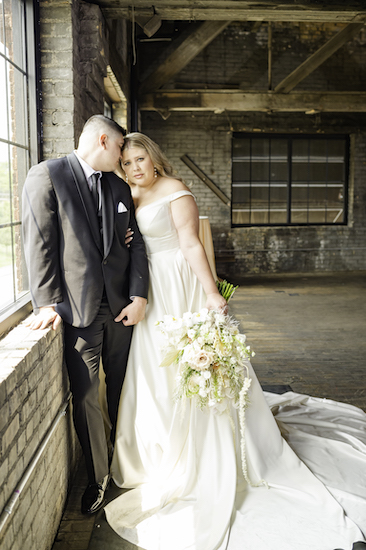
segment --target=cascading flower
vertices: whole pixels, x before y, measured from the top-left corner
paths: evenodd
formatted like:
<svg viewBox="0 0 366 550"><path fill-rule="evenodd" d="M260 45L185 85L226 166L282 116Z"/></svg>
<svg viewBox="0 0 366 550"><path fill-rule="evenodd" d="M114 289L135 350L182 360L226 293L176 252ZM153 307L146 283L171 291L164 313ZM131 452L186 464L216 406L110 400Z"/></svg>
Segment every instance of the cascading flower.
<svg viewBox="0 0 366 550"><path fill-rule="evenodd" d="M214 310L204 308L197 312L185 312L182 318L175 318L170 315L156 323L163 337L162 353L164 357L160 367L168 367L174 364L178 365L176 380L177 384L174 396L175 401L191 398L200 409L208 409L214 414L230 413L230 404L239 410L239 416L241 436L242 467L244 476L248 483L252 484L248 476L246 463L244 434L245 424L245 411L249 403L249 392L251 381L249 374L249 358L255 355L246 342L246 336L239 332L238 324L236 320ZM230 415L232 426L234 425Z"/></svg>

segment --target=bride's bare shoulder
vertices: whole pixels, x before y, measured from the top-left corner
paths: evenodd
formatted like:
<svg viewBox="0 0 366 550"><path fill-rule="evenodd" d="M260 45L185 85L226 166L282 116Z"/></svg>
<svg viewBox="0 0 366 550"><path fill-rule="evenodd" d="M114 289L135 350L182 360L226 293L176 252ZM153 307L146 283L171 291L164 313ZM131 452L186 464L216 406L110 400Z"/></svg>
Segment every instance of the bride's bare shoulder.
<svg viewBox="0 0 366 550"><path fill-rule="evenodd" d="M165 195L166 194L171 194L180 191L187 191L191 192L189 188L181 181L174 178L169 177L165 177L163 183L164 191L166 191Z"/></svg>

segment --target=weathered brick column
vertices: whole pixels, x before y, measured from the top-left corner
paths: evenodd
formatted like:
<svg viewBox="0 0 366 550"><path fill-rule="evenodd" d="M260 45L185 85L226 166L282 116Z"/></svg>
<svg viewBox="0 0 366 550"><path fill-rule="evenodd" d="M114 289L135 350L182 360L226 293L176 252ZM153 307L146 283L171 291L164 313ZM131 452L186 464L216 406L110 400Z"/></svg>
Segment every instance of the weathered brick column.
<svg viewBox="0 0 366 550"><path fill-rule="evenodd" d="M63 348L62 327L57 330L31 331L23 322L9 333L0 343L0 504L0 547L4 550L27 548L40 550L51 548L62 514L72 473L80 454L79 445L73 428L69 400L69 389L67 375L63 362ZM66 414L59 414L64 410Z"/></svg>

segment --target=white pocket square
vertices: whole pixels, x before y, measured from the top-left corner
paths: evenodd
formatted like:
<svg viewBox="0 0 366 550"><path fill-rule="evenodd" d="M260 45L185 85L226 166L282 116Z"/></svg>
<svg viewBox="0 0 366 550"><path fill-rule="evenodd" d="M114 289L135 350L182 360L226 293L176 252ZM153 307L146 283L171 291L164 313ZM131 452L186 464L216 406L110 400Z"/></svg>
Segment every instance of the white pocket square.
<svg viewBox="0 0 366 550"><path fill-rule="evenodd" d="M120 213L127 211L127 210L126 206L122 203L124 202L120 202L118 203L117 212Z"/></svg>

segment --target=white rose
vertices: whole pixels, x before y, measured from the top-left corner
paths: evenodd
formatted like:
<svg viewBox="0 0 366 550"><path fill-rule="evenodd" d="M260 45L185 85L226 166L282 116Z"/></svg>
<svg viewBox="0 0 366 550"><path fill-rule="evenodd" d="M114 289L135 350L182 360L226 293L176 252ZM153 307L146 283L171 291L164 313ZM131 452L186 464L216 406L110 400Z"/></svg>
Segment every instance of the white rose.
<svg viewBox="0 0 366 550"><path fill-rule="evenodd" d="M200 382L200 378L201 378L198 374L194 374L189 378L188 385L188 389L193 392L197 390Z"/></svg>
<svg viewBox="0 0 366 550"><path fill-rule="evenodd" d="M203 370L209 368L209 367L212 362L214 358L214 354L211 352L207 352L204 350L200 350L196 352L196 353L191 359L189 362L192 368L196 370Z"/></svg>
<svg viewBox="0 0 366 550"><path fill-rule="evenodd" d="M182 357L182 361L191 364L194 359L195 355L196 355L196 351L193 346L188 344L184 349L183 355Z"/></svg>

